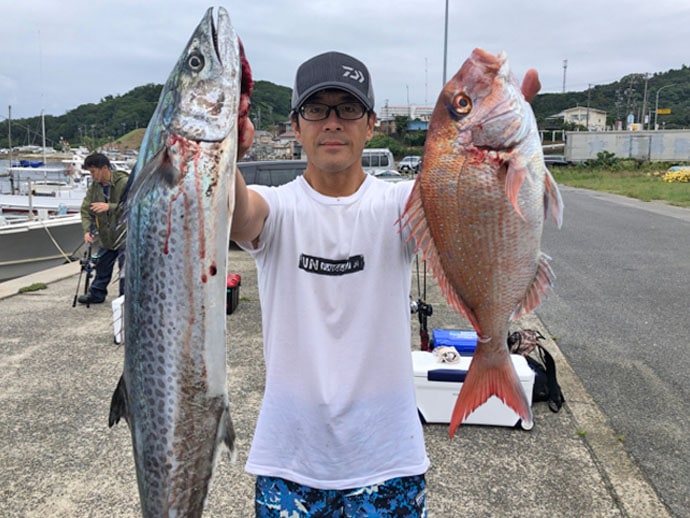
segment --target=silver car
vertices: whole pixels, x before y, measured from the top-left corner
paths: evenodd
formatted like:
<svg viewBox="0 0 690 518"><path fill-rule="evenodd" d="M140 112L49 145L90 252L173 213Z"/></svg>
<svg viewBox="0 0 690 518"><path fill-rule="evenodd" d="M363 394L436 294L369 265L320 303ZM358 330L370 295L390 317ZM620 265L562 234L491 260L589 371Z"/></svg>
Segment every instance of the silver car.
<svg viewBox="0 0 690 518"><path fill-rule="evenodd" d="M421 157L417 156L405 156L398 164L398 171L402 173L418 173L421 166Z"/></svg>

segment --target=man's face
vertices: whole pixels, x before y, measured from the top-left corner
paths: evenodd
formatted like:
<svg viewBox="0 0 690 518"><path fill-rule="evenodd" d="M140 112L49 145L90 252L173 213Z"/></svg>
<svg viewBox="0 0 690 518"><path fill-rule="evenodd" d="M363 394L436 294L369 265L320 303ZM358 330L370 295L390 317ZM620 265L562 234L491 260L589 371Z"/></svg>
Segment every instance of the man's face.
<svg viewBox="0 0 690 518"><path fill-rule="evenodd" d="M110 170L107 166L99 167L92 166L87 168L90 173L92 177L94 182L100 183L104 185L109 183L110 179Z"/></svg>
<svg viewBox="0 0 690 518"><path fill-rule="evenodd" d="M339 172L344 171L354 166L361 167L361 155L365 144L373 135L373 129L376 115L366 116L353 120L345 120L338 117L335 110L332 108L327 118L319 121L308 121L299 114L299 126L293 120L293 126L298 140L302 145L309 161L321 171L326 172ZM324 90L313 95L303 104L318 103L333 106L343 103L358 102L356 98L346 92L339 90Z"/></svg>

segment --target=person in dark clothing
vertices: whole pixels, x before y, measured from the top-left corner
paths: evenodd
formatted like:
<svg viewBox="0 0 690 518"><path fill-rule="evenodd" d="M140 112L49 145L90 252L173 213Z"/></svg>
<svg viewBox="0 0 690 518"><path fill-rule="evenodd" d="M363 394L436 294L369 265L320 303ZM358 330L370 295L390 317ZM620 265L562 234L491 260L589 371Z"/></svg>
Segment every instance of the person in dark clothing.
<svg viewBox="0 0 690 518"><path fill-rule="evenodd" d="M124 281L122 274L124 261L124 227L120 221L122 209L120 204L129 176L127 172L113 169L107 156L100 153L94 153L86 157L83 168L90 172L93 182L89 187L81 206L81 218L85 243L96 243L99 247L96 264L96 274L88 293L79 297L78 301L83 304L103 303L107 295L107 288L111 280L115 261L117 261L120 269L119 294L123 295Z"/></svg>

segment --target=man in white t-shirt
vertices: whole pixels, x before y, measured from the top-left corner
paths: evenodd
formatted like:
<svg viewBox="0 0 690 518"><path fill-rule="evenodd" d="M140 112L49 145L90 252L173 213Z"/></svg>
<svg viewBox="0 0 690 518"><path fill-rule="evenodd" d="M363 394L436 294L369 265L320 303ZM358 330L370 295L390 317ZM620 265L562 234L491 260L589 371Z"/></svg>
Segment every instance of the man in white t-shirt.
<svg viewBox="0 0 690 518"><path fill-rule="evenodd" d="M253 255L257 262L266 366L266 389L246 468L257 477L256 516L279 516L282 510L289 516L360 516L367 515L426 516L424 475L429 465L415 402L411 357L409 296L413 248L397 225L413 182L388 183L365 174L361 164L362 150L372 135L376 117L370 75L365 65L351 56L331 51L305 62L297 71L292 101L292 124L309 162L303 176L281 187L252 186L248 190L239 172L231 237Z"/></svg>
<svg viewBox="0 0 690 518"><path fill-rule="evenodd" d="M304 175L281 187L248 186L237 172L236 201L230 237L253 255L257 263L266 368L266 388L246 468L257 477L255 510L259 517L427 516L424 474L429 466L415 400L411 355L409 295L414 244L406 240L408 232L396 223L403 210L413 182L388 183L365 174L361 164L362 149L372 136L376 118L370 74L365 65L353 57L337 52L326 52L307 61L298 68L292 98L292 125L308 159ZM241 150L249 148L254 132L249 121L242 129ZM533 96L539 88L535 73L527 88Z"/></svg>

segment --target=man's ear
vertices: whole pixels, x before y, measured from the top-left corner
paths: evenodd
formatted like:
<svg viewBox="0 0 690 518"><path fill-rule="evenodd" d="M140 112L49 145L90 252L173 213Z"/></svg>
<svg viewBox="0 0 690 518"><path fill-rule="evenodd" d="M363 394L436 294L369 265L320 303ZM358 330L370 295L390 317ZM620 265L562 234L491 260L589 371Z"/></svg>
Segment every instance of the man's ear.
<svg viewBox="0 0 690 518"><path fill-rule="evenodd" d="M294 133L295 131L296 140L301 144L302 144L299 123L298 119L295 117L291 117L291 123Z"/></svg>
<svg viewBox="0 0 690 518"><path fill-rule="evenodd" d="M376 113L372 111L371 115L368 115L367 120L368 129L367 132L367 136L366 140L368 141L372 139L374 135L374 128L376 120Z"/></svg>

